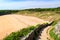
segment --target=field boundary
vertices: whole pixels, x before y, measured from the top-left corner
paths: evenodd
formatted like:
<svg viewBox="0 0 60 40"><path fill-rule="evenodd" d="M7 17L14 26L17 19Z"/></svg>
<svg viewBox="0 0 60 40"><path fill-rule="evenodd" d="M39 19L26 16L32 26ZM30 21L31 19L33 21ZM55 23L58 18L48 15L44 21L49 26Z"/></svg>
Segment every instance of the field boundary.
<svg viewBox="0 0 60 40"><path fill-rule="evenodd" d="M20 40L36 40L39 34L42 34L39 32L42 32L42 29L46 28L46 27L51 25L53 22L52 22L48 24L47 23L45 24L37 25L39 26L32 31L25 37Z"/></svg>

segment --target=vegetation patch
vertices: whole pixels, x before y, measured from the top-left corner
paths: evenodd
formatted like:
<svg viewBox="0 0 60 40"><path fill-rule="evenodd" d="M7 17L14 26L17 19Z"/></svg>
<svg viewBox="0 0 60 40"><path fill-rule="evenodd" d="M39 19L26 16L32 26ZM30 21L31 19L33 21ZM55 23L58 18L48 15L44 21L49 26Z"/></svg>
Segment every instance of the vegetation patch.
<svg viewBox="0 0 60 40"><path fill-rule="evenodd" d="M55 26L56 25L58 21L57 20L53 21L53 22L51 26Z"/></svg>
<svg viewBox="0 0 60 40"><path fill-rule="evenodd" d="M60 40L60 38L57 37L59 36L55 34L54 30L55 26L59 20L55 20L51 26L52 26L52 28L49 33L52 39L53 38L55 40Z"/></svg>
<svg viewBox="0 0 60 40"><path fill-rule="evenodd" d="M0 10L0 15L12 14L13 14L19 11L17 10Z"/></svg>
<svg viewBox="0 0 60 40"><path fill-rule="evenodd" d="M23 28L22 30L15 32L13 32L9 35L2 40L21 40L21 38L25 37L27 34L36 28L35 26L31 26L27 28Z"/></svg>
<svg viewBox="0 0 60 40"><path fill-rule="evenodd" d="M12 32L10 35L6 36L3 40L21 40L22 38L27 36L28 34L29 33L33 30L35 29L37 31L35 32L34 30L34 34L35 36L34 37L36 37L38 34L39 33L38 30L37 30L34 28L39 28L40 26L40 24L39 24L35 26L29 26L31 27L21 29L21 30L16 32ZM44 25L47 25L49 23L44 23ZM35 38L34 39L35 40Z"/></svg>
<svg viewBox="0 0 60 40"><path fill-rule="evenodd" d="M57 37L59 36L54 33L54 29L55 28L51 29L49 33L51 37L55 40L60 40L60 38Z"/></svg>

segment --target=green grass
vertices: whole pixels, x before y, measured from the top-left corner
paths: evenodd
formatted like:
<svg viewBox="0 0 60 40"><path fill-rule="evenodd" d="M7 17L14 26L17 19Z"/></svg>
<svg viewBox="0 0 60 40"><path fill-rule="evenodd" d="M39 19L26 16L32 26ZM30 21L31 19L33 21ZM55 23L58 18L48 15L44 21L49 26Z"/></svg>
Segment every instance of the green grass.
<svg viewBox="0 0 60 40"><path fill-rule="evenodd" d="M55 26L59 20L55 20L51 26L53 27L50 31L49 33L52 39L53 38L55 40L60 40L60 38L57 37L59 36L55 34L54 31Z"/></svg>
<svg viewBox="0 0 60 40"><path fill-rule="evenodd" d="M17 32L13 32L9 35L2 40L19 40L23 37L25 36L30 32L35 29L35 26L30 26L32 27L24 28L21 30Z"/></svg>
<svg viewBox="0 0 60 40"><path fill-rule="evenodd" d="M57 36L54 32L53 33L54 29L55 28L51 29L49 34L50 34L51 37L55 40L60 40L60 38L58 38L58 34Z"/></svg>
<svg viewBox="0 0 60 40"><path fill-rule="evenodd" d="M56 25L58 21L56 20L52 23L51 27L52 25L54 27Z"/></svg>

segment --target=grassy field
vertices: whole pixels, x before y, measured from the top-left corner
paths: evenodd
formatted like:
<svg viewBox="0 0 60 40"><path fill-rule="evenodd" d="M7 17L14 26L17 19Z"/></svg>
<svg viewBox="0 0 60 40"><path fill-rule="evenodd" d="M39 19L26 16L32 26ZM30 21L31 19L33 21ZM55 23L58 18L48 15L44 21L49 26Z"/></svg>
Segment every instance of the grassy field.
<svg viewBox="0 0 60 40"><path fill-rule="evenodd" d="M60 14L59 14L55 12L50 11L46 12L48 11L38 12L34 12L26 11L22 11L17 13L18 14L29 16L32 16L37 17L44 20L49 21L58 20L56 21L60 20Z"/></svg>

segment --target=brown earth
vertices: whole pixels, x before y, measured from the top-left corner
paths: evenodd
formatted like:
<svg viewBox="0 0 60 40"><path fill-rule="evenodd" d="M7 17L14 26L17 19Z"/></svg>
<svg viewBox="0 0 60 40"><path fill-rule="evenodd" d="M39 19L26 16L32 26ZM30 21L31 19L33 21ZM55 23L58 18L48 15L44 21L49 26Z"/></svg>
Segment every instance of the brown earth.
<svg viewBox="0 0 60 40"><path fill-rule="evenodd" d="M41 19L35 17L27 16L18 15L12 14L13 15L8 15L0 16L0 40L1 40L6 36L10 34L12 32L18 31L19 30L23 28L25 28L31 25L34 25L41 24L49 21L45 21Z"/></svg>

